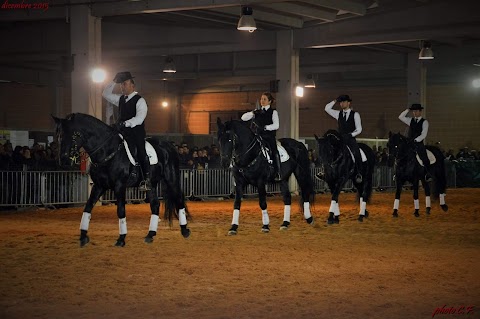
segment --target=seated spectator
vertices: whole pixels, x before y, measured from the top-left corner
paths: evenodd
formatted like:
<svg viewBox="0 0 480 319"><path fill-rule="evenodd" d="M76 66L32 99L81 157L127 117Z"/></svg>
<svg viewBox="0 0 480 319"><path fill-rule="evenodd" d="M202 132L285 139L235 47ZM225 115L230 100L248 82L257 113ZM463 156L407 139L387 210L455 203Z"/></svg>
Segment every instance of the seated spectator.
<svg viewBox="0 0 480 319"><path fill-rule="evenodd" d="M209 163L209 168L212 169L217 169L221 168L221 159L220 152L217 146L216 145L212 145L211 149L211 153Z"/></svg>

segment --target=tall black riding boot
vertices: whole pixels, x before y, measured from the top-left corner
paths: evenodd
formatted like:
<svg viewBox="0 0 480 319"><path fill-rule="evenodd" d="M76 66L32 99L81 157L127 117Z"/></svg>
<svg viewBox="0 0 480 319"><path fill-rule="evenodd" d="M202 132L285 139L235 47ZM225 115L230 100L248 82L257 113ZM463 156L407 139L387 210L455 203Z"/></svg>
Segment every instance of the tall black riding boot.
<svg viewBox="0 0 480 319"><path fill-rule="evenodd" d="M359 149L357 154L357 152L354 153L356 170L357 170L357 173L355 177L356 183L361 183L363 180L363 176L362 178L361 171L362 159L361 154Z"/></svg>
<svg viewBox="0 0 480 319"><path fill-rule="evenodd" d="M432 182L433 180L432 175L430 173L430 169L431 165L430 164L426 164L425 166L424 164L425 170L425 181L428 182Z"/></svg>
<svg viewBox="0 0 480 319"><path fill-rule="evenodd" d="M143 176L144 180L140 183L140 191L146 192L151 190L152 186L151 185L151 181L150 177L151 177L149 161L149 159L147 155L146 160L147 165L143 165L148 167L144 168L142 166Z"/></svg>
<svg viewBox="0 0 480 319"><path fill-rule="evenodd" d="M281 175L281 163L280 156L278 152L279 151L277 151L274 156L275 166L276 164L276 170L277 172L275 177L275 181L280 181L282 180Z"/></svg>

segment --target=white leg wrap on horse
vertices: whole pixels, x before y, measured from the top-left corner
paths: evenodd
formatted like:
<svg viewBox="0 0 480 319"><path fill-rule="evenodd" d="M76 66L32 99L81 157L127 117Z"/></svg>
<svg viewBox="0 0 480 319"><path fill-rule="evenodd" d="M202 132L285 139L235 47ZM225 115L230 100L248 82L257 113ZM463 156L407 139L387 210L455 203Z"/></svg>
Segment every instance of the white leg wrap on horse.
<svg viewBox="0 0 480 319"><path fill-rule="evenodd" d="M186 215L185 210L185 208L179 209L179 213L178 211L179 217L179 224L182 225L186 225L187 223Z"/></svg>
<svg viewBox="0 0 480 319"><path fill-rule="evenodd" d="M339 206L338 202L336 202L335 207L335 211L334 215L337 216L341 215L340 214Z"/></svg>
<svg viewBox="0 0 480 319"><path fill-rule="evenodd" d="M331 203L329 210L329 212L333 212L337 211L335 209L336 205L336 201L332 200Z"/></svg>
<svg viewBox="0 0 480 319"><path fill-rule="evenodd" d="M232 224L239 225L239 215L240 211L238 209L234 209L233 213Z"/></svg>
<svg viewBox="0 0 480 319"><path fill-rule="evenodd" d="M366 202L362 201L360 205L360 215L365 215L366 206Z"/></svg>
<svg viewBox="0 0 480 319"><path fill-rule="evenodd" d="M83 230L88 231L89 227L89 223L91 218L91 213L89 213L83 212L83 213L80 226L80 230Z"/></svg>
<svg viewBox="0 0 480 319"><path fill-rule="evenodd" d="M363 197L360 197L359 199L360 205L361 205L363 201Z"/></svg>
<svg viewBox="0 0 480 319"><path fill-rule="evenodd" d="M414 201L414 207L415 209L419 209L419 201L420 200L416 199Z"/></svg>
<svg viewBox="0 0 480 319"><path fill-rule="evenodd" d="M426 206L427 207L431 207L431 200L430 196L426 196L425 200Z"/></svg>
<svg viewBox="0 0 480 319"><path fill-rule="evenodd" d="M267 210L262 210L262 219L263 225L269 225L269 218Z"/></svg>
<svg viewBox="0 0 480 319"><path fill-rule="evenodd" d="M157 215L152 214L151 217L150 222L149 231L154 231L156 232L158 228L159 216Z"/></svg>
<svg viewBox="0 0 480 319"><path fill-rule="evenodd" d="M399 208L399 204L400 200L399 199L395 199L394 202L394 207L393 208L398 210Z"/></svg>
<svg viewBox="0 0 480 319"><path fill-rule="evenodd" d="M446 194L444 193L439 195L440 205L445 205L445 196Z"/></svg>
<svg viewBox="0 0 480 319"><path fill-rule="evenodd" d="M291 205L285 205L284 208L284 217L283 221L287 221L290 222Z"/></svg>
<svg viewBox="0 0 480 319"><path fill-rule="evenodd" d="M124 218L119 219L119 233L120 235L124 235L127 234L127 226L126 217Z"/></svg>
<svg viewBox="0 0 480 319"><path fill-rule="evenodd" d="M305 202L304 204L303 202L304 210L304 218L307 219L311 217L310 204L309 202Z"/></svg>

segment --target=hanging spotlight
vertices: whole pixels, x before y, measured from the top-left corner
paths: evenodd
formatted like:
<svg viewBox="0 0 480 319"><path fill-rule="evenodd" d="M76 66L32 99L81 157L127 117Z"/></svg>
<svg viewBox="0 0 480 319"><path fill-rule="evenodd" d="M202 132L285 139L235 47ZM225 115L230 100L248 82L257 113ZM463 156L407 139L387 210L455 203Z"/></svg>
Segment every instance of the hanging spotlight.
<svg viewBox="0 0 480 319"><path fill-rule="evenodd" d="M239 20L237 27L238 30L253 32L257 29L255 21L252 14L253 14L253 10L251 7L245 6L243 7L242 8L242 14Z"/></svg>
<svg viewBox="0 0 480 319"><path fill-rule="evenodd" d="M164 100L163 100L161 104L163 108L168 107L168 101Z"/></svg>
<svg viewBox="0 0 480 319"><path fill-rule="evenodd" d="M316 86L314 79L313 80L313 76L314 75L311 74L307 75L307 79L305 84L304 87L307 88L315 88Z"/></svg>
<svg viewBox="0 0 480 319"><path fill-rule="evenodd" d="M105 70L98 68L97 68L92 71L91 75L93 82L98 83L100 83L104 82L105 78L106 78L106 74Z"/></svg>
<svg viewBox="0 0 480 319"><path fill-rule="evenodd" d="M432 51L431 47L431 43L428 41L423 41L421 50L419 54L419 59L421 60L425 60L434 59L433 51Z"/></svg>
<svg viewBox="0 0 480 319"><path fill-rule="evenodd" d="M295 95L298 97L303 97L304 95L304 87L303 87L299 85L298 84L295 88Z"/></svg>
<svg viewBox="0 0 480 319"><path fill-rule="evenodd" d="M167 57L165 61L165 64L163 70L164 73L176 73L176 67L174 62L172 58L171 57Z"/></svg>

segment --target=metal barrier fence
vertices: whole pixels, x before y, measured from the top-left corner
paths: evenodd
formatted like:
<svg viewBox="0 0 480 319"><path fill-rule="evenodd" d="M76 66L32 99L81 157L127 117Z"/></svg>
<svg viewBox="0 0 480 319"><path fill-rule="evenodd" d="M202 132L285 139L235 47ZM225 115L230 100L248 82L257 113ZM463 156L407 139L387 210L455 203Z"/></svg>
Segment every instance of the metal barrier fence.
<svg viewBox="0 0 480 319"><path fill-rule="evenodd" d="M84 204L88 199L90 188L89 176L79 171L50 171L42 172L25 170L23 171L0 171L0 206L20 207L37 206L52 206L66 204ZM181 169L181 186L187 198L230 197L234 192L234 180L230 171L223 169L191 170ZM384 190L395 188L392 169L384 166L376 166L373 178L373 188L377 190ZM324 181L316 179L314 175L319 172L322 168L310 168L314 185L314 189L317 193L328 192L328 187ZM144 200L144 194L136 188L128 188L126 198L128 202ZM456 187L455 165L447 165L447 184L449 188ZM273 194L281 193L279 184L267 184L267 192ZM100 201L105 202L111 202L116 200L112 191L107 191ZM249 184L246 189L244 195L258 195L257 189ZM344 187L344 192L353 191L353 185L350 181ZM161 194L161 186L157 186L157 194Z"/></svg>

